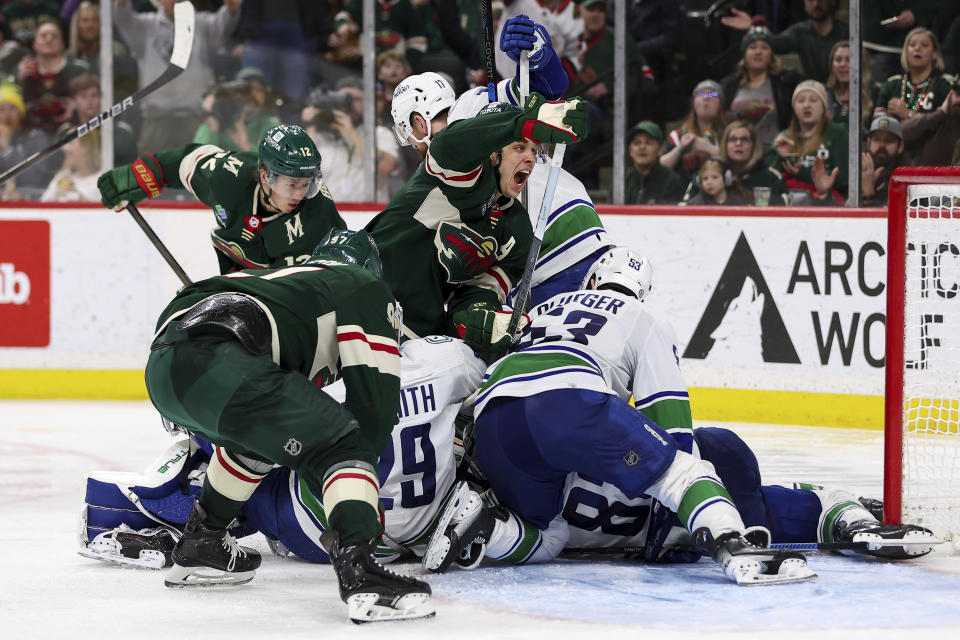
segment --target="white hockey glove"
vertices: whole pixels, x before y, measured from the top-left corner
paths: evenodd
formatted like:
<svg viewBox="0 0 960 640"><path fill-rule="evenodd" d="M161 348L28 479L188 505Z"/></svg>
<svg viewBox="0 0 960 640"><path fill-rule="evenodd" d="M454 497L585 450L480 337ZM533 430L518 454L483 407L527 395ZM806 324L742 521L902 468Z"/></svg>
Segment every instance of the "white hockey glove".
<svg viewBox="0 0 960 640"><path fill-rule="evenodd" d="M544 143L554 143L565 144L574 143L587 137L588 129L587 116L588 103L581 98L575 97L556 102L549 101L539 93L534 92L528 97L522 114L518 115L514 134L517 139L537 144Z"/></svg>
<svg viewBox="0 0 960 640"><path fill-rule="evenodd" d="M507 333L512 312L507 306L500 310L491 309L482 303L476 303L464 311L458 311L453 314L453 321L461 338L474 350L481 353L489 353L503 351L509 348L513 341ZM521 333L530 320L528 314L521 314L516 331L516 336Z"/></svg>

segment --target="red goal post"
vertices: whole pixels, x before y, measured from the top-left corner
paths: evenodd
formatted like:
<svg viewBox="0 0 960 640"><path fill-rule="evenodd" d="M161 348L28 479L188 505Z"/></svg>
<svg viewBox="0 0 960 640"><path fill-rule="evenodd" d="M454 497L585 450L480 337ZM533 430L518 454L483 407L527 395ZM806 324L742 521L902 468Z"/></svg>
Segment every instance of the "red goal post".
<svg viewBox="0 0 960 640"><path fill-rule="evenodd" d="M887 305L886 324L884 518L886 522L907 522L929 527L940 535L957 537L960 530L960 167L901 167L894 172L889 185Z"/></svg>

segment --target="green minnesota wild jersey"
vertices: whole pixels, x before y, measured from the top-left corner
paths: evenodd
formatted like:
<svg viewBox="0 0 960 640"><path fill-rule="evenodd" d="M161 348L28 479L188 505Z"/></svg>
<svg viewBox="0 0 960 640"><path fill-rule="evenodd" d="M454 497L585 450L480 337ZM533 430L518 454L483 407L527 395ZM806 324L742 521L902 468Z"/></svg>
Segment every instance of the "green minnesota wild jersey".
<svg viewBox="0 0 960 640"><path fill-rule="evenodd" d="M878 92L876 106L885 109L890 100L896 98L904 100L909 110L921 113L930 113L939 108L950 91L955 79L953 75L947 74L932 75L923 82L916 85L909 81L909 76L905 77L902 73L892 76L882 83Z"/></svg>
<svg viewBox="0 0 960 640"><path fill-rule="evenodd" d="M157 335L171 322L208 297L222 292L238 292L250 295L267 314L272 330L271 358L282 369L300 372L319 387L342 377L346 391L346 405L379 450L386 446L388 437L399 411L400 360L397 341L398 327L393 296L385 284L363 268L351 265L326 266L311 264L277 269L241 271L196 282L182 289L161 314L157 327Z"/></svg>
<svg viewBox="0 0 960 640"><path fill-rule="evenodd" d="M156 153L156 158L163 170L163 179L171 188L185 188L199 200L214 210L216 226L211 232L211 239L216 250L221 274L242 269L290 266L305 262L331 228L347 229L328 191L324 185L317 196L303 200L293 212L286 214L274 214L263 209L259 202L258 156L256 152L230 152L213 145L190 144L180 148Z"/></svg>
<svg viewBox="0 0 960 640"><path fill-rule="evenodd" d="M450 318L454 312L474 303L483 303L497 309L521 278L532 239L532 228L526 211L517 200L498 196L497 175L489 156L516 140L513 134L518 111L488 113L453 123L435 135L425 160L383 211L367 224L366 229L377 243L383 264L384 278L403 308L405 334L412 338L433 334L457 335ZM480 252L463 243L464 234L479 237Z"/></svg>
<svg viewBox="0 0 960 640"><path fill-rule="evenodd" d="M799 181L813 184L812 168L817 157L823 158L826 171L829 175L835 167L839 169L833 188L845 195L848 183L848 132L846 128L830 121L827 125L822 143L814 152L798 157L798 173L793 177ZM766 158L767 164L776 169L780 168L781 158L772 147L767 151ZM788 130L783 130L780 134L787 135Z"/></svg>

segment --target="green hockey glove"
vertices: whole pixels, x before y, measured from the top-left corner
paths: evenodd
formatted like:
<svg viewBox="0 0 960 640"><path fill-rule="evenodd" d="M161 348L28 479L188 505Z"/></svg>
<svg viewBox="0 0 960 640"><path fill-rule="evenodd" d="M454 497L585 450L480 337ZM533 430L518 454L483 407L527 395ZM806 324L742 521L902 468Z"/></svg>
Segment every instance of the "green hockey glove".
<svg viewBox="0 0 960 640"><path fill-rule="evenodd" d="M156 198L160 194L165 183L163 179L163 171L153 154L145 153L130 165L116 168L102 174L98 179L97 184L104 206L119 211L123 210L128 203L137 203L147 198Z"/></svg>
<svg viewBox="0 0 960 640"><path fill-rule="evenodd" d="M588 133L587 116L588 102L578 97L570 98L564 101L552 102L535 92L528 97L522 114L518 116L515 131L515 138L536 144L545 143L573 143L586 138Z"/></svg>
<svg viewBox="0 0 960 640"><path fill-rule="evenodd" d="M513 311L506 307L502 310L491 309L482 303L478 303L473 305L466 310L455 312L453 317L459 336L474 350L483 353L503 351L511 347L512 341L507 332L511 316ZM516 332L520 334L529 322L528 314L522 314Z"/></svg>

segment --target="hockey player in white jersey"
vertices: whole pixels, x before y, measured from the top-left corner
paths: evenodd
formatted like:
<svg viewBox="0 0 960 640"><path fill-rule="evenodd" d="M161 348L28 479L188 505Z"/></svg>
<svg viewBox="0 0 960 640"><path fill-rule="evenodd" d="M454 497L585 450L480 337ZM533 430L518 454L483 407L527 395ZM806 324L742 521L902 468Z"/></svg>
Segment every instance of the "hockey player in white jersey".
<svg viewBox="0 0 960 640"><path fill-rule="evenodd" d="M384 562L406 553L422 554L440 510L451 493L455 474L454 443L455 422L464 399L476 390L486 365L461 341L442 335L407 341L401 347L401 392L399 422L379 461L380 496L385 530L376 554ZM88 477L81 535L81 554L98 560L152 568L169 566L171 550L199 492L212 448L202 440L200 449L185 438L175 443L142 473L94 472ZM330 561L319 540L327 525L322 503L295 471L277 467L265 477L246 506L231 534L239 537L260 531L268 540L273 551L292 554L312 562ZM341 384L333 384L324 389L342 402L345 390Z"/></svg>
<svg viewBox="0 0 960 640"><path fill-rule="evenodd" d="M582 291L558 295L536 307L518 350L489 367L475 403L475 455L497 499L525 521L544 531L563 512L562 489L570 472L616 486L630 498L650 495L676 514L697 543L720 563L725 575L743 585L805 580L815 577L800 553L774 550L752 544L745 536L746 528L727 490L710 463L680 449L669 428L690 428L689 405L669 332L639 305L645 261L628 249L618 247L607 252L591 269ZM429 568L441 554L441 564L452 560L451 554L432 545L424 559ZM632 394L650 415L645 415L627 404Z"/></svg>
<svg viewBox="0 0 960 640"><path fill-rule="evenodd" d="M489 369L477 401L477 455L496 496L489 503L462 484L446 510L424 558L426 568L441 572L454 560L466 569L478 565L483 556L514 563L548 561L566 547L590 548L625 547L640 549L645 560L663 562L694 561L704 549L721 563L726 574L742 584L765 584L813 577L798 554L783 554L766 549L772 531L774 542L834 542L873 541L872 553L898 559L930 552L932 535L919 527L883 525L849 493L808 486L762 487L754 454L733 433L720 429L701 429L691 438L689 405L670 333L629 298L642 298L649 279L643 276L643 259L619 248L591 268L592 290L557 297L537 307L520 352L506 357ZM624 403L632 392L646 419Z"/></svg>

